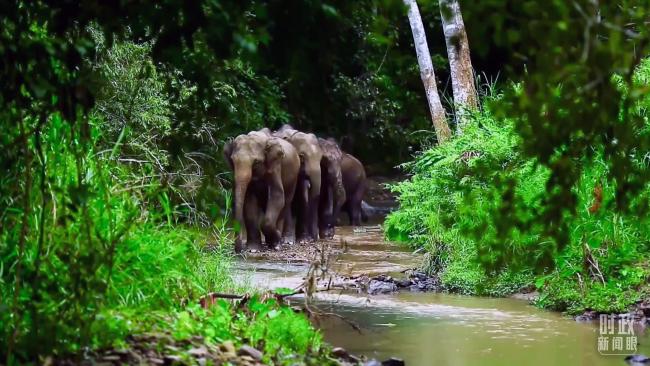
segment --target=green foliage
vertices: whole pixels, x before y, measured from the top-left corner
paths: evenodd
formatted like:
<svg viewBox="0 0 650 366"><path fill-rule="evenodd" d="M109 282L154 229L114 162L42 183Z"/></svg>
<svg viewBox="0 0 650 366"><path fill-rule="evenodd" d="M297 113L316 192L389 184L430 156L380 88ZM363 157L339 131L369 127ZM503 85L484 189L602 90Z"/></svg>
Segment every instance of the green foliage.
<svg viewBox="0 0 650 366"><path fill-rule="evenodd" d="M103 35L94 27L88 27L96 45L95 56L90 66L95 79L97 93L93 116L100 122L100 127L104 135L103 139L112 156L122 149L126 150L123 154L134 157L143 157L159 161L160 165L167 165L167 155L160 149L163 139L170 135L172 115L169 91L165 89L164 79L160 75L151 58L152 43L116 42L108 47Z"/></svg>
<svg viewBox="0 0 650 366"><path fill-rule="evenodd" d="M650 34L644 23L648 17L649 2L645 0L619 2L595 3L586 0L569 3L562 0L544 2L524 1L514 8L497 1L487 1L467 9L474 15L491 16L491 27L502 28L502 32L496 32L497 42L509 48L511 53L524 60L525 72L522 76L522 88L507 89L503 99L495 109L502 118L513 119L516 133L521 139L520 153L527 160L534 159L536 164L550 171L544 194L537 205L530 205L508 190L502 193L503 209L495 212L496 235L485 242L486 250L496 250L497 262L528 261L531 266L552 267L555 254L569 244L574 222L573 218L582 209L576 187L590 166L604 164L606 168L601 179L612 184L616 204L609 208L624 214L647 215L647 206L633 203L650 181L650 170L646 164L638 164L631 157L650 149L650 137L645 126L645 119L634 111L636 103L646 98L649 88L635 83L632 76L642 59L648 56ZM535 257L526 251L516 252L501 251L502 242L510 240L512 231L520 228L541 235L542 251ZM620 83L630 90L626 97ZM617 83L611 82L613 75L619 75ZM514 63L506 67L511 71L517 67Z"/></svg>
<svg viewBox="0 0 650 366"><path fill-rule="evenodd" d="M444 145L426 150L405 166L413 174L412 178L392 188L399 194L400 210L390 215L386 221L387 237L427 249L429 253L429 270L440 275L443 283L449 290L472 294L503 295L530 287L534 283L541 292L540 306L576 313L588 309L606 312L623 311L639 299L641 289L650 273L647 265L650 233L647 216L635 214L637 208L645 205L650 194L650 186L646 185L629 204L631 212L623 213L616 209L618 182L608 179L611 167L605 160L603 148L596 144L589 155L571 162L579 167L581 174L570 192L577 197L575 213L563 217L570 229L564 249L558 250L547 235L546 226L531 219L544 209L553 172L533 158L527 157L523 151L524 142L516 130L514 121L495 117L490 106L500 104L498 99L487 99L483 110L475 114L463 134ZM644 60L634 76L635 88L642 88L650 69L650 64ZM633 109L637 118L647 121L647 106L644 99L636 102ZM646 165L644 155L636 153L630 156L630 164ZM510 223L504 223L501 215L511 211ZM505 231L506 235L499 245L493 244L501 239Z"/></svg>
<svg viewBox="0 0 650 366"><path fill-rule="evenodd" d="M321 335L312 328L308 320L302 316L296 316L290 307L278 307L276 303L272 301L261 302L254 298L249 306L250 312L238 318L240 329L244 330L244 337L254 344L258 345L268 353L280 355L279 357L288 357L294 354L300 354L304 355L318 351L322 343Z"/></svg>
<svg viewBox="0 0 650 366"><path fill-rule="evenodd" d="M231 238L224 226L213 226L212 234L169 222L166 210L151 211L141 204L142 187L131 187L121 174L129 174L129 170L112 160L98 158L92 148L77 161L73 151L76 143L70 141L71 127L55 114L51 122L39 137L43 153L46 189L41 192L40 176L36 177L29 195L35 205L27 223L27 235L22 247L14 244L20 241L22 212L16 204L3 207L3 223L12 229L2 231L0 242L1 273L0 282L0 308L5 309L0 315L0 338L6 345L14 336L13 361L25 362L44 355L62 356L78 352L84 347L124 346L125 337L136 332L157 331L168 332L179 340L201 334L212 342L233 340L237 343L249 343L264 350L270 362L287 365L295 354L319 353L322 340L305 317L275 303L250 299L247 312L222 303L208 311L183 304L196 304L200 296L210 292L244 292L232 281L230 263ZM101 123L91 123L92 141L102 140ZM14 304L15 278L19 275L24 282ZM76 183L81 175L82 189Z"/></svg>
<svg viewBox="0 0 650 366"><path fill-rule="evenodd" d="M468 294L498 294L503 295L517 291L531 284L531 277L504 269L490 269L486 272L480 265L479 254L480 245L470 233L480 229L482 238L495 234L490 218L491 211L498 208L498 179L501 174L505 174L507 179L514 179L527 185L523 188L533 192L528 200L533 201L539 192L531 188L543 185L545 174L534 170L531 162L522 161L516 151L519 141L513 131L513 123L508 121L498 121L487 108L476 113L461 135L446 144L426 150L412 162L404 165L413 175L411 179L394 186L393 190L399 194L400 208L386 219L386 234L392 240L408 241L412 245L424 247L430 254L429 271L440 274L444 285L450 290ZM527 238L529 242L535 238Z"/></svg>
<svg viewBox="0 0 650 366"><path fill-rule="evenodd" d="M216 344L231 341L236 347L247 344L264 352L264 362L271 365L293 365L298 360L306 361L311 357L317 360L315 364L334 364L327 358L328 350L323 344L321 334L312 327L310 322L303 314L295 313L291 308L279 304L272 300L262 301L256 295L241 304L234 304L221 299L206 309L196 304L191 304L183 308L170 309L163 311L150 308L126 308L99 313L93 325L94 329L93 347L103 347L110 346L121 347L125 346L124 340L127 335L135 332L139 334L168 334L176 341L182 342L200 336L207 344Z"/></svg>
<svg viewBox="0 0 650 366"><path fill-rule="evenodd" d="M228 239L218 237L210 238L204 234L176 226L172 229L168 228L156 228L148 223L133 230L123 242L114 263L112 281L108 296L109 302L117 306L134 307L144 306L154 308L169 308L188 300L213 291L231 291L235 289L230 275L229 258L223 247L229 245L228 241L220 243L214 252L202 251L206 243L216 240L223 241Z"/></svg>
<svg viewBox="0 0 650 366"><path fill-rule="evenodd" d="M174 139L181 139L187 132L177 118L186 116L183 103L197 96L197 88L180 73L154 64L151 43L126 41L106 42L97 28L88 28L96 44L95 55L85 61L97 92L96 106L86 114L79 110L78 123L70 123L60 112L50 113L35 100L28 109L9 108L1 112L7 133L2 136L3 151L2 164L8 171L2 178L0 209L0 310L0 341L9 346L0 350L0 357L10 363L30 362L46 355L58 357L79 352L86 347L102 347L122 344L127 335L146 330L147 314L185 319L183 304L196 303L199 297L211 291L242 292L234 285L230 272L231 236L226 228L228 195L218 180L204 179L206 166L219 169L213 158L198 162L205 154L188 152L179 157L166 148ZM255 116L254 124L260 126L269 100L279 100L281 94L271 80L258 77L240 60L225 62L226 70L219 73L235 85L219 84L229 97L219 102L232 107L227 118L236 118L237 114ZM274 305L282 315L282 322L294 324L291 329L305 335L301 349L321 343L305 333L314 332L302 316ZM271 356L281 351L293 352L288 338L273 322L264 322L255 329L278 337L282 343L272 343L268 351ZM258 91L255 85L263 85L268 97L243 110L236 110L235 104L253 100ZM210 135L212 148L232 130L219 131L214 125L198 132ZM205 315L215 330L225 319ZM201 230L183 225L183 221L211 225ZM231 323L237 310L229 309L225 314ZM287 120L281 109L273 115ZM186 331L199 333L199 328L188 327ZM201 201L211 201L210 206L201 206ZM241 337L234 332L222 336Z"/></svg>
<svg viewBox="0 0 650 366"><path fill-rule="evenodd" d="M222 254L201 254L199 236L181 228L166 232L156 227L159 215L141 210L138 197L127 184L129 180L108 176L110 161L96 158L93 148L81 153L83 143L74 137L75 129L57 114L49 116L49 122L39 135L29 137L27 154L35 154L38 162L24 162L26 167L38 169L33 173L23 169L9 172L27 175L32 183L24 198L29 213L8 195L3 196L3 228L0 243L0 256L3 266L0 291L3 311L0 317L3 343L13 342L22 359L45 353L76 352L89 340L94 318L102 308L113 306L144 306L152 308L167 308L208 291L231 288L232 283L228 274L228 258ZM101 139L100 125L92 123L90 127L91 142ZM5 179L9 182L20 177L10 173ZM36 123L31 118L25 118L24 124ZM133 228L135 219L139 221L137 227ZM120 169L113 169L113 174L119 173Z"/></svg>
<svg viewBox="0 0 650 366"><path fill-rule="evenodd" d="M24 143L25 153L9 171L8 180L24 177L25 191L14 200L4 191L2 226L8 229L1 232L0 253L5 269L2 273L2 307L12 310L2 313L2 343L13 345L25 356L52 350L67 349L76 350L81 344L81 340L88 336L89 325L102 303L110 282L109 272L119 243L127 232L136 213L134 203L127 195L113 194L101 161L93 158L92 150L83 151L84 145L77 137L78 130L62 120L59 114L48 116L49 122L39 134L30 136ZM21 124L32 127L37 121L27 116ZM94 128L91 132L92 140L98 137ZM5 189L14 189L19 187L8 185Z"/></svg>
<svg viewBox="0 0 650 366"><path fill-rule="evenodd" d="M261 301L256 295L243 304L236 305L221 299L207 309L196 305L191 305L174 312L154 312L138 314L146 320L140 322L140 332L150 332L169 333L177 341L188 340L196 336L202 336L208 344L216 344L231 340L237 346L247 344L263 351L264 355L264 362L273 365L291 365L308 354L320 359L318 364L329 364L324 347L321 334L312 327L308 319L302 314L295 313L291 308L279 304L272 300ZM134 317L135 313L128 316Z"/></svg>

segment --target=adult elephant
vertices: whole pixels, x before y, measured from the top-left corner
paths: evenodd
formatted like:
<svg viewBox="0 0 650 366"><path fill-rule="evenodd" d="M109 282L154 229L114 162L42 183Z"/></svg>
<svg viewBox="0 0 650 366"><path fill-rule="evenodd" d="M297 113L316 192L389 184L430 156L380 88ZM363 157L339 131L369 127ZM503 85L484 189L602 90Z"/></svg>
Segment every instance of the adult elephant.
<svg viewBox="0 0 650 366"><path fill-rule="evenodd" d="M321 161L321 187L319 207L319 234L321 238L333 238L335 231L336 218L334 215L339 212L346 199L346 194L342 179L341 167L343 154L335 140L318 138L318 140L323 153L323 157Z"/></svg>
<svg viewBox="0 0 650 366"><path fill-rule="evenodd" d="M350 225L361 226L362 210L361 205L366 189L366 173L363 164L353 156L344 152L343 154L341 165L342 180L346 195L346 200L341 208L347 212L349 219ZM338 216L338 211L334 215Z"/></svg>
<svg viewBox="0 0 650 366"><path fill-rule="evenodd" d="M297 151L300 158L300 172L296 189L297 195L294 205L296 217L296 234L299 241L314 241L318 239L318 211L319 199L321 188L321 162L323 153L317 138L314 134L301 132L286 124L274 133L274 136L280 137L291 143Z"/></svg>
<svg viewBox="0 0 650 366"><path fill-rule="evenodd" d="M224 145L224 155L234 173L234 191L235 219L240 223L241 227L234 249L239 252L244 249L259 250L261 246L260 228L264 236L267 245L272 248L277 248L282 236L290 234L285 229L292 226L291 207L295 192L297 179L300 168L300 160L296 149L289 143L282 139L273 137L263 131L255 131L248 134L238 136L231 142ZM263 217L260 224L260 217L263 212Z"/></svg>

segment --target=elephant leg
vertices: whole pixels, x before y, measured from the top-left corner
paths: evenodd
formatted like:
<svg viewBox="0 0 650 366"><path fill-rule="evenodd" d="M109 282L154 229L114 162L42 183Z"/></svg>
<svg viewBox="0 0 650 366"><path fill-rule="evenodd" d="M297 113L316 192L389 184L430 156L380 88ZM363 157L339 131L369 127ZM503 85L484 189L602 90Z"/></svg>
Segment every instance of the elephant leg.
<svg viewBox="0 0 650 366"><path fill-rule="evenodd" d="M351 214L352 220L352 224L355 226L360 226L361 224L361 208L359 204L355 204L353 207L353 210Z"/></svg>
<svg viewBox="0 0 650 366"><path fill-rule="evenodd" d="M266 217L263 221L262 228L267 246L272 249L278 249L281 237L280 230L278 230L277 219L274 224L272 220Z"/></svg>
<svg viewBox="0 0 650 366"><path fill-rule="evenodd" d="M307 237L309 241L314 241L318 240L319 236L318 223L318 200L319 194L315 195L317 196L311 198L308 206L307 221L308 228L307 229Z"/></svg>
<svg viewBox="0 0 650 366"><path fill-rule="evenodd" d="M306 172L309 177L309 195L307 211L307 240L312 241L318 240L318 206L320 197L321 183L321 179L320 162L311 169L308 168Z"/></svg>
<svg viewBox="0 0 650 366"><path fill-rule="evenodd" d="M319 209L319 234L321 238L331 238L334 236L333 219L334 204L333 199L333 191L332 186L328 184L325 188L321 194Z"/></svg>
<svg viewBox="0 0 650 366"><path fill-rule="evenodd" d="M283 230L283 237L282 241L284 244L291 245L295 244L296 240L296 222L294 219L292 211L291 206L285 206L283 223L284 221Z"/></svg>
<svg viewBox="0 0 650 366"><path fill-rule="evenodd" d="M365 192L365 185L361 184L357 189L353 195L353 199L350 203L351 209L350 217L352 225L357 226L361 226L361 203L363 199L363 196Z"/></svg>
<svg viewBox="0 0 650 366"><path fill-rule="evenodd" d="M296 181L294 180L287 186L285 186L285 199L284 206L280 214L280 223L278 227L282 233L281 243L285 244L293 245L295 242L295 223L293 219L292 214L293 201L295 196L296 186Z"/></svg>
<svg viewBox="0 0 650 366"><path fill-rule="evenodd" d="M268 196L264 218L262 224L262 230L266 239L266 243L270 248L277 249L281 237L281 233L278 229L278 222L285 205L285 195L280 173L278 170L270 179L268 183Z"/></svg>
<svg viewBox="0 0 650 366"><path fill-rule="evenodd" d="M333 219L336 226L344 226L343 219L341 219L341 214L343 213L347 213L348 211L349 202L347 200L334 215Z"/></svg>
<svg viewBox="0 0 650 366"><path fill-rule="evenodd" d="M280 241L280 243L283 243L284 233L285 223L284 208L283 208L280 213L279 216L277 223L277 228L281 234Z"/></svg>
<svg viewBox="0 0 650 366"><path fill-rule="evenodd" d="M346 210L348 215L349 221L349 225L354 225L354 221L353 208L352 209L353 205L354 204L350 203L347 208Z"/></svg>
<svg viewBox="0 0 650 366"><path fill-rule="evenodd" d="M261 237L259 229L259 220L260 206L256 192L248 192L244 204L244 218L246 229L247 238L246 239L246 243L247 249L254 250L261 250Z"/></svg>
<svg viewBox="0 0 650 366"><path fill-rule="evenodd" d="M298 242L302 242L307 241L308 231L308 220L307 220L309 204L309 181L304 177L300 177L296 191L296 196L293 203L295 218L295 233Z"/></svg>
<svg viewBox="0 0 650 366"><path fill-rule="evenodd" d="M360 213L361 221L365 223L367 223L369 219L369 214L372 215L376 214L375 213L375 211L368 208L371 206L368 206L365 210L364 207L364 201L361 201L360 208Z"/></svg>

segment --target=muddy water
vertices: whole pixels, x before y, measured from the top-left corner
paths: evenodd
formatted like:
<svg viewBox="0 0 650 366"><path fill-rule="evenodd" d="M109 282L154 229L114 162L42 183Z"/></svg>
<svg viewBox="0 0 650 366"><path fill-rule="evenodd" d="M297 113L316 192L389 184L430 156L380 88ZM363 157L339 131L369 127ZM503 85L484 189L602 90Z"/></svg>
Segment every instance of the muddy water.
<svg viewBox="0 0 650 366"><path fill-rule="evenodd" d="M361 334L346 323L336 318L324 318L317 324L330 344L344 347L352 353L379 359L395 356L404 359L409 366L451 365L624 365L623 356L600 356L597 350L598 324L579 323L555 313L540 310L521 300L471 297L445 294L401 292L397 294L371 296L341 290L317 294L317 303L321 310L342 315L361 327ZM389 273L397 274L401 271L417 266L420 257L383 240L383 235L376 226L360 230L344 227L338 229L335 241L347 249L330 266L337 271L349 275ZM308 268L307 264L285 260L249 260L238 262L240 276L258 285L270 288L299 286ZM650 354L650 337L637 329L639 353Z"/></svg>

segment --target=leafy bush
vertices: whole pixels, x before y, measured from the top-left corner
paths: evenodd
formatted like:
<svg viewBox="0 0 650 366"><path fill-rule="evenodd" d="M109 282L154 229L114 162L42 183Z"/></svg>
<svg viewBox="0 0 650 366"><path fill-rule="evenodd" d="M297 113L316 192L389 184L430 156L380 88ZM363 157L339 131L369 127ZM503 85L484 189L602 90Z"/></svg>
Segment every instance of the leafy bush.
<svg viewBox="0 0 650 366"><path fill-rule="evenodd" d="M83 150L87 146L78 140L79 128L63 121L60 115L56 114L48 117L49 122L40 133L23 142L24 154L9 170L8 179L21 179L24 185L10 185L4 187L18 190L15 200L3 200L2 230L0 234L0 256L3 266L0 294L0 307L10 310L0 312L1 333L2 343L19 350L22 357L33 356L47 352L79 349L81 342L89 334L89 325L104 301L110 280L109 272L118 245L131 226L131 221L137 214L134 201L125 193L115 193L101 161L94 158L92 150ZM30 126L36 124L35 118L27 117L20 123ZM91 129L91 140L98 137L97 129Z"/></svg>
<svg viewBox="0 0 650 366"><path fill-rule="evenodd" d="M294 365L298 356L315 355L326 359L321 334L312 327L308 319L302 314L297 314L290 307L280 305L274 300L270 299L263 301L257 296L252 296L246 303L235 306L223 299L206 309L196 305L191 305L181 310L172 313L142 314L147 320L145 328L140 329L144 332L160 332L169 333L177 340L183 340L198 336L204 337L205 341L213 344L230 341L237 345L247 344L263 351L265 363L277 365Z"/></svg>
<svg viewBox="0 0 650 366"><path fill-rule="evenodd" d="M210 231L177 224L170 220L164 210L154 211L141 204L142 188L132 187L122 174L130 174L128 170L109 159L97 158L92 148L85 155L75 154L76 141L68 139L74 128L55 114L40 138L45 176L34 175L29 199L31 214L25 215L18 204L21 200L3 202L2 224L9 229L0 232L0 309L0 341L4 344L12 343L12 362L26 362L48 354L55 357L78 353L85 347L123 346L127 335L151 330L153 325L180 338L201 335L215 342L233 340L237 343L248 342L260 348L278 364L294 353L318 353L322 340L304 316L272 302L250 301L246 312L224 304L209 311L197 308L198 297L210 292L249 292L232 281L230 265L231 235L225 227L226 217ZM102 138L98 122L89 124L92 141ZM22 218L26 218L25 241L21 242ZM2 348L0 357L7 358L7 348ZM21 281L19 293L15 293L17 278Z"/></svg>
<svg viewBox="0 0 650 366"><path fill-rule="evenodd" d="M412 178L393 187L399 195L400 209L389 216L386 221L386 232L390 239L408 242L415 246L424 247L430 254L430 271L439 273L444 285L450 290L468 294L505 294L530 285L530 279L517 281L518 287L508 280L507 271L494 270L489 277L483 268L479 266L479 248L471 233L479 229L483 235L495 235L494 231L486 221L490 219L490 211L498 207L497 192L493 191L491 187L499 184L499 179L515 179L531 186L539 184L536 180L523 179L526 172L531 172L531 164L520 160L515 149L518 143L511 122L497 121L486 107L483 111L476 113L462 134L446 144L424 151L413 162L405 164L405 168L413 174ZM540 172L537 180L543 179L544 172ZM488 280L496 277L496 281Z"/></svg>
<svg viewBox="0 0 650 366"><path fill-rule="evenodd" d="M274 301L269 301L262 303L253 298L253 302L249 305L250 311L249 313L239 317L239 327L243 330L246 338L255 345L262 345L266 353L273 354L278 354L282 356L289 356L293 354L305 355L319 350L322 343L321 335L312 328L310 323L305 316L296 316L290 308L286 307L278 308Z"/></svg>
<svg viewBox="0 0 650 366"><path fill-rule="evenodd" d="M92 34L96 45L96 57L89 65L93 73L98 92L93 115L100 125L103 132L102 144L111 151L111 155L115 155L121 149L125 150L125 155L133 157L141 157L151 161L156 160L163 166L167 164L167 153L161 149L162 141L171 134L172 111L170 103L171 95L165 87L164 79L154 64L150 55L153 43L115 42L111 45L106 45L103 34L91 27L88 31Z"/></svg>
<svg viewBox="0 0 650 366"><path fill-rule="evenodd" d="M0 208L0 341L9 346L0 350L0 359L15 362L35 360L44 355L60 356L78 352L86 346L98 347L122 342L125 336L141 329L145 313L177 314L185 304L196 302L199 296L212 291L237 291L230 274L230 238L226 229L228 194L215 180L206 180L197 156L176 160L165 147L166 140L185 133L174 123L174 116L180 116L176 102L194 92L194 88L177 74L172 75L175 82L168 84L166 78L171 76L150 60L151 44L122 41L105 46L102 36L94 33L98 55L88 63L99 91L96 106L88 116L81 116L78 123L68 123L60 113L44 115L37 111L11 109L2 111L3 121L19 120L19 128L6 126L9 133L2 137L3 147L2 164L8 171L2 178ZM207 213L197 213L199 196L223 209L208 213L219 220L207 221ZM186 220L212 225L202 231L178 224L192 212L201 220ZM231 67L240 69L239 78L246 72L241 64L233 62ZM186 165L199 170L194 175L187 171ZM199 189L207 181L217 187ZM204 182L194 183L189 177Z"/></svg>
<svg viewBox="0 0 650 366"><path fill-rule="evenodd" d="M429 253L428 269L440 275L443 283L449 290L471 294L504 295L536 285L541 290L540 306L576 313L588 309L606 312L623 311L640 298L639 292L650 274L647 262L649 258L650 223L646 216L635 216L635 207L642 207L650 196L650 187L646 186L641 195L629 203L631 210L623 213L616 209L616 182L608 179L608 164L604 164L602 147L594 146L591 157L572 162L581 167L581 176L573 188L579 209L575 214L565 213L571 228L566 246L559 252L548 251L554 246L544 227L531 218L539 213L551 176L549 170L540 166L534 159L524 158L522 144L511 121L496 119L489 106L498 101L498 96L485 99L483 110L476 112L462 135L443 145L426 150L404 166L414 176L392 188L399 194L400 208L386 219L386 233L389 238L425 248ZM650 71L650 62L646 59L634 76L635 83L648 83ZM648 121L648 99L636 104L635 113ZM507 225L496 219L503 212L516 212ZM647 164L645 155L640 152L631 157L637 164Z"/></svg>
<svg viewBox="0 0 650 366"><path fill-rule="evenodd" d="M127 346L124 340L128 334L159 334L168 335L179 344L197 337L203 337L202 343L217 344L228 341L237 346L248 344L264 352L264 362L273 365L294 365L296 361L306 363L312 356L316 361L314 365L337 364L328 360L328 348L323 344L322 335L312 327L310 322L303 314L295 313L291 308L279 304L274 300L262 301L257 295L241 303L234 304L222 299L205 309L195 303L182 308L163 310L132 308L125 308L119 311L112 310L100 313L94 323L93 344L95 348L110 345L122 348Z"/></svg>

